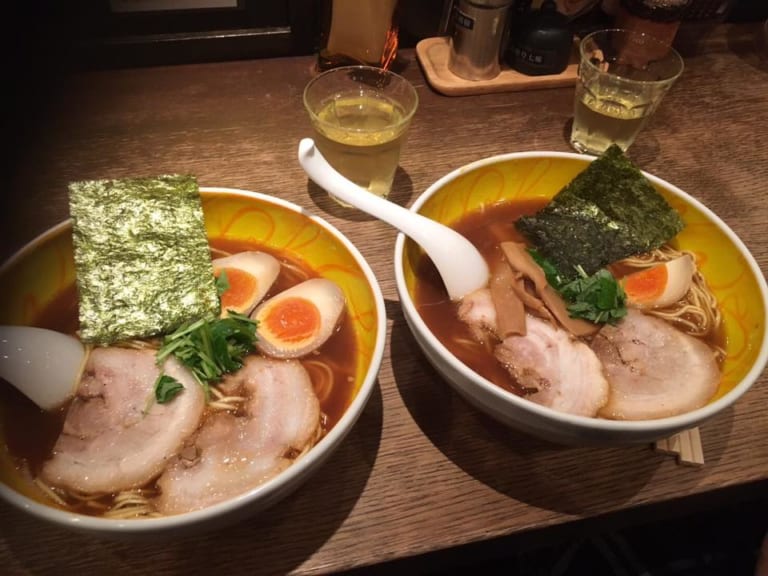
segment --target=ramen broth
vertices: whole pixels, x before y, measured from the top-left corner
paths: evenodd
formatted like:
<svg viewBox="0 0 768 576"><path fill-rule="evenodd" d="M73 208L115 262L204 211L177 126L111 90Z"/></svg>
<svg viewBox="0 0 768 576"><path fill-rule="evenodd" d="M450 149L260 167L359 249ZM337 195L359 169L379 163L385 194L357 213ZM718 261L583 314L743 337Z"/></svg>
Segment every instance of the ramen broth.
<svg viewBox="0 0 768 576"><path fill-rule="evenodd" d="M500 363L493 357L492 344L484 345L475 341L468 326L457 317L456 304L451 301L436 269L428 258L422 256L416 269L416 275L419 280L416 284L414 299L418 312L431 331L450 352L475 372L506 390L522 396L523 390ZM521 216L534 213L546 204L546 199L496 204L466 215L459 221L450 226L466 237L482 254L492 270L495 263L502 261L503 255L498 245L503 241L510 240L525 242L524 238L516 229L513 222Z"/></svg>
<svg viewBox="0 0 768 576"><path fill-rule="evenodd" d="M428 258L422 257L416 267L417 282L415 287L414 302L420 315L431 331L450 352L475 372L504 389L521 396L526 392L493 355L493 342L480 343L476 342L468 326L458 318L456 303L451 301L436 269ZM520 216L532 214L543 208L549 200L545 199L531 199L495 204L469 214L450 226L463 235L483 254L491 269L504 259L499 244L504 241L528 242L516 229L514 223ZM716 332L702 339L713 349L724 348L725 341L723 328L721 325ZM618 279L632 271L628 266L614 265L609 267Z"/></svg>
<svg viewBox="0 0 768 576"><path fill-rule="evenodd" d="M68 406L49 412L43 411L9 384L0 378L0 422L3 427L2 433L13 461L22 478L37 476L61 432ZM352 399L354 391L356 348L352 318L344 312L334 333L319 350L299 360L308 372L320 401L323 433L327 432L337 424ZM264 299L318 275L304 264L281 252L243 242L219 240L210 242L215 255L253 250L267 252L281 261L281 272ZM74 334L78 328L77 295L75 286L71 285L57 296L32 323L36 326ZM86 514L94 514L94 509L85 504L68 508ZM52 504L33 484L31 492L47 504ZM332 374L332 383L327 382L327 374ZM1 478L8 484L14 484L9 478ZM205 421L208 409L200 423ZM104 497L101 501L108 501L110 497Z"/></svg>

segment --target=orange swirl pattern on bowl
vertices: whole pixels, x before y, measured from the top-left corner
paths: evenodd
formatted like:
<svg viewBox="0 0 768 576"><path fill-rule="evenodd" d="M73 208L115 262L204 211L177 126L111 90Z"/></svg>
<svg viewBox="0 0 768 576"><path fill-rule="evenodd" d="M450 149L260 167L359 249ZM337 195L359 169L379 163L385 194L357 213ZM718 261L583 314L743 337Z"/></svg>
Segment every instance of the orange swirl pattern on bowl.
<svg viewBox="0 0 768 576"><path fill-rule="evenodd" d="M244 241L290 253L320 275L337 283L346 295L348 310L353 322L358 353L356 367L355 390L360 387L372 358L376 341L377 320L374 294L365 275L352 254L331 231L306 214L288 208L281 204L262 201L250 196L230 193L207 193L203 190L202 201L208 238Z"/></svg>
<svg viewBox="0 0 768 576"><path fill-rule="evenodd" d="M280 203L273 203L246 193L231 193L201 190L201 195L207 232L210 239L227 239L247 242L289 252L319 274L336 282L345 293L353 323L358 350L355 391L361 386L374 352L377 324L375 297L366 277L353 255L334 233L310 216ZM57 296L74 284L75 276L70 222L65 222L51 229L26 246L0 269L0 279L5 297L0 304L0 324L46 326L42 312Z"/></svg>
<svg viewBox="0 0 768 576"><path fill-rule="evenodd" d="M726 355L720 387L712 401L724 395L744 378L756 361L765 337L766 303L762 296L759 284L739 247L722 227L689 199L676 193L672 188L654 183L657 189L681 215L687 227L676 237L675 243L680 249L689 250L696 254L698 265L719 303L723 316L726 344ZM455 179L448 181L425 202L419 212L424 215L449 225L466 214L500 202L518 199L551 198L587 166L587 159L554 157L515 158L469 168ZM403 274L411 297L415 298L415 281L414 268L421 254L419 248L409 240L405 245Z"/></svg>
<svg viewBox="0 0 768 576"><path fill-rule="evenodd" d="M355 336L356 348L356 372L351 403L365 382L367 372L376 354L378 324L375 292L355 256L338 236L325 224L286 203L263 196L241 191L224 191L220 189L200 189L207 233L210 240L227 239L285 251L321 275L336 282L345 294ZM70 220L50 229L29 243L7 261L0 269L0 283L3 287L4 298L0 300L0 324L46 326L46 320L42 315L47 306L66 290L71 289L76 280ZM9 453L0 452L0 480L18 492L34 500L39 498L27 482L21 481ZM0 405L0 424L6 415L4 407ZM0 444L5 444L2 425L0 427Z"/></svg>

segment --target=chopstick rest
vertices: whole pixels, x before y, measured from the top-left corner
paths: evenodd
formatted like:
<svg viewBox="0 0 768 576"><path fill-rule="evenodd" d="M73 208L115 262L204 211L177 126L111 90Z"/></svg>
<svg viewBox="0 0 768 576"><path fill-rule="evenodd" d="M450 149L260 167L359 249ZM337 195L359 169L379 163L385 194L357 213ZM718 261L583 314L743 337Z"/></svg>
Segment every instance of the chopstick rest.
<svg viewBox="0 0 768 576"><path fill-rule="evenodd" d="M668 438L656 441L653 445L654 451L664 454L675 455L678 464L687 466L700 467L705 464L699 429L695 427L681 432Z"/></svg>

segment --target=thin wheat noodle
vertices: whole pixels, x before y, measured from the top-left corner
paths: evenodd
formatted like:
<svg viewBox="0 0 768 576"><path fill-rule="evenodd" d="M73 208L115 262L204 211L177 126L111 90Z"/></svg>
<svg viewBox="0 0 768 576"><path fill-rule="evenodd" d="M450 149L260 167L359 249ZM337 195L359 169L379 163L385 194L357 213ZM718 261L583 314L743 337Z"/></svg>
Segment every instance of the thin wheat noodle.
<svg viewBox="0 0 768 576"><path fill-rule="evenodd" d="M333 369L324 362L309 359L302 362L305 368L311 375L311 379L314 390L318 400L322 403L328 399L333 389L334 375Z"/></svg>
<svg viewBox="0 0 768 576"><path fill-rule="evenodd" d="M297 265L291 262L287 261L281 261L281 265L286 268L292 271L300 280L297 281L297 283L301 282L302 280L306 280L310 278L306 272L306 271Z"/></svg>
<svg viewBox="0 0 768 576"><path fill-rule="evenodd" d="M240 396L227 396L215 386L211 386L210 389L211 395L215 397L207 403L207 407L214 410L235 411L240 408L240 406L247 398Z"/></svg>
<svg viewBox="0 0 768 576"><path fill-rule="evenodd" d="M481 343L471 339L472 338L458 337L451 339L456 343L464 347L471 348L477 348L486 351L493 351L494 343L487 339Z"/></svg>
<svg viewBox="0 0 768 576"><path fill-rule="evenodd" d="M114 500L114 505L104 513L104 517L115 519L123 519L139 517L156 517L161 515L155 511L144 490L132 490L119 493Z"/></svg>
<svg viewBox="0 0 768 576"><path fill-rule="evenodd" d="M210 249L211 254L213 258L218 258L230 256L232 254L228 251L219 249L212 247Z"/></svg>
<svg viewBox="0 0 768 576"><path fill-rule="evenodd" d="M646 310L646 313L668 321L690 335L702 338L715 333L720 327L722 320L722 316L715 297L708 286L706 281L702 274L697 270L694 275L691 287L687 295L679 302L671 306L663 308ZM684 255L688 255L696 262L695 254L689 251L680 250L668 245L647 253L624 259L619 264L632 268L639 269L646 268L657 263L669 261ZM724 353L723 349L717 348L717 353L722 357Z"/></svg>
<svg viewBox="0 0 768 576"><path fill-rule="evenodd" d="M43 482L39 478L35 478L34 483L48 498L52 500L59 505L63 507L67 507L68 505L66 501L58 495L58 493L52 488Z"/></svg>
<svg viewBox="0 0 768 576"><path fill-rule="evenodd" d="M48 485L38 478L34 478L34 482L38 489L47 497L61 507L68 508L73 504L83 506L107 518L118 519L124 519L138 517L150 517L159 516L152 506L149 497L144 494L148 491L140 489L124 491L117 494L114 498L112 506L108 506L100 500L107 495L101 494L94 494L88 495L70 491L66 491L66 499L60 495L58 490Z"/></svg>

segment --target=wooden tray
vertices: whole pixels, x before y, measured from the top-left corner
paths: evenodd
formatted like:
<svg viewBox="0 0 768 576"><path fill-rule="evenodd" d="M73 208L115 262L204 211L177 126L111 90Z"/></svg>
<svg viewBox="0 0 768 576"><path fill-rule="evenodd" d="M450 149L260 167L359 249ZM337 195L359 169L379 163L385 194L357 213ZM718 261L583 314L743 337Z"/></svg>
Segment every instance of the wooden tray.
<svg viewBox="0 0 768 576"><path fill-rule="evenodd" d="M419 41L416 47L416 54L430 85L437 91L448 96L456 96L500 92L507 92L573 86L577 80L578 60L576 50L572 52L569 64L563 72L557 75L529 76L503 66L500 75L490 80L480 80L476 81L466 80L455 75L448 69L448 63L450 47L450 40L448 36L427 38Z"/></svg>

